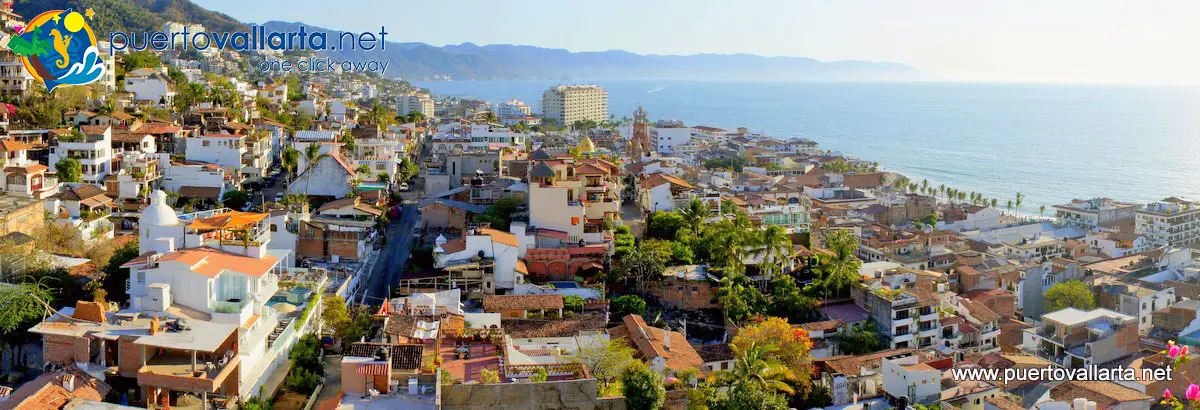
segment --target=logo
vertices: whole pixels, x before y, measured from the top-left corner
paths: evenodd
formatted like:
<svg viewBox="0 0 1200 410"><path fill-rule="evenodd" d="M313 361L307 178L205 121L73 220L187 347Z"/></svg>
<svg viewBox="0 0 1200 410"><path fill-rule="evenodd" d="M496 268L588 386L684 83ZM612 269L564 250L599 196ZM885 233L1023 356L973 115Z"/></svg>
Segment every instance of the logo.
<svg viewBox="0 0 1200 410"><path fill-rule="evenodd" d="M81 13L69 9L44 12L35 17L8 41L8 49L21 57L23 63L31 75L44 83L49 92L60 86L81 85L97 81L104 73L104 65L98 50L96 36ZM87 13L89 19L94 13L88 8Z"/></svg>

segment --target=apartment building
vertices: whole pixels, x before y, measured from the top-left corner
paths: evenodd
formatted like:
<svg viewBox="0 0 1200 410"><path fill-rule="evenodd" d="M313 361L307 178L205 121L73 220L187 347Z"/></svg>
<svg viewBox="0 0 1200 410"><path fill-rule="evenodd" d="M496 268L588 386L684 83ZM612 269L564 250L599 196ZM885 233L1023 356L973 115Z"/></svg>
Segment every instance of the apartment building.
<svg viewBox="0 0 1200 410"><path fill-rule="evenodd" d="M525 103L517 99L513 99L502 103L497 106L496 114L498 118L505 119L524 118L532 115L532 107Z"/></svg>
<svg viewBox="0 0 1200 410"><path fill-rule="evenodd" d="M112 131L110 125L85 125L79 127L83 137L60 137L56 145L51 146L48 160L51 167L64 158L73 158L79 161L82 167L82 182L93 184L101 184L106 176L111 172L112 152Z"/></svg>
<svg viewBox="0 0 1200 410"><path fill-rule="evenodd" d="M305 272L286 269L287 250L267 249L272 235L266 224L267 215L221 210L179 216L165 202L166 194L157 190L139 220L140 256L122 266L130 270L128 309L110 312L105 305L80 301L70 318L55 314L30 330L43 336L43 356L46 363L72 363L93 376L139 386L130 399L158 403L186 394L198 396L206 405L254 395L279 365L286 362L288 352L302 334L312 331L319 313L324 276L296 276ZM314 283L316 288L280 289L283 278ZM306 316L298 314L311 304L316 310Z"/></svg>
<svg viewBox="0 0 1200 410"><path fill-rule="evenodd" d="M607 91L596 85L559 85L546 90L543 95L542 106L543 117L554 120L565 126L569 126L579 120L603 121L608 119L608 98Z"/></svg>
<svg viewBox="0 0 1200 410"><path fill-rule="evenodd" d="M1136 204L1121 202L1108 198L1094 198L1090 199L1075 199L1068 203L1054 206L1056 219L1067 225L1089 231L1096 230L1100 227L1113 224L1118 221L1133 220L1135 212L1140 206Z"/></svg>
<svg viewBox="0 0 1200 410"><path fill-rule="evenodd" d="M930 291L913 286L907 287L894 287L878 281L868 286L857 287L851 291L855 304L868 312L878 325L880 332L889 338L890 344L889 348L930 347L941 330L939 323L939 315L936 308L939 304L938 296Z"/></svg>
<svg viewBox="0 0 1200 410"><path fill-rule="evenodd" d="M1156 202L1151 203L1135 211L1135 233L1144 235L1152 242L1159 245L1186 246L1200 242L1200 204L1172 197Z"/></svg>
<svg viewBox="0 0 1200 410"><path fill-rule="evenodd" d="M1073 308L1069 308L1042 315L1042 326L1024 330L1022 348L1026 352L1051 362L1060 367L1074 369L1092 365L1101 365L1126 357L1139 351L1138 319L1132 316L1102 308L1086 311Z"/></svg>
<svg viewBox="0 0 1200 410"><path fill-rule="evenodd" d="M611 233L606 228L611 221L620 221L620 196L624 189L621 167L602 159L581 159L563 158L550 160L537 161L530 172L529 195L530 227L561 232L565 242L571 244L582 242L589 244L606 243L611 239Z"/></svg>
<svg viewBox="0 0 1200 410"><path fill-rule="evenodd" d="M33 146L10 138L0 139L0 166L4 166L0 170L4 183L0 187L0 191L9 194L37 199L42 199L54 194L58 191L58 178L47 175L48 167L28 158L28 152Z"/></svg>
<svg viewBox="0 0 1200 410"><path fill-rule="evenodd" d="M435 117L435 102L429 94L413 92L406 94L400 96L397 103L397 112L401 115L407 115L413 112L421 113L427 119Z"/></svg>

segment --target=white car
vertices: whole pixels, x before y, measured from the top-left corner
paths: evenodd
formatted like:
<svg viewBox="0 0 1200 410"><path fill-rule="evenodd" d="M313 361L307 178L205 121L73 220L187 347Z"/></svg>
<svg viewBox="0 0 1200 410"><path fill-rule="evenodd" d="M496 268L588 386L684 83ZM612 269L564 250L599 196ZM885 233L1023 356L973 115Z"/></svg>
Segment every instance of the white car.
<svg viewBox="0 0 1200 410"><path fill-rule="evenodd" d="M275 202L279 202L283 199L284 195L284 193L283 192L279 192L275 197Z"/></svg>
<svg viewBox="0 0 1200 410"><path fill-rule="evenodd" d="M399 186L400 191L407 192L409 188L408 184L406 183L401 183Z"/></svg>

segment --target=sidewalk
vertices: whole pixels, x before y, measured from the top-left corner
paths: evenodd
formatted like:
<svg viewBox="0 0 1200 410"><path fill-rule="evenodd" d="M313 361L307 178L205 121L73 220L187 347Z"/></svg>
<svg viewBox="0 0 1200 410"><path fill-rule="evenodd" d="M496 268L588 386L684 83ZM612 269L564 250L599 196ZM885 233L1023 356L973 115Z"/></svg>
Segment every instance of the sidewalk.
<svg viewBox="0 0 1200 410"><path fill-rule="evenodd" d="M325 384L317 398L315 408L329 402L340 402L342 394L341 379L341 367L342 355L327 355L324 357L325 367Z"/></svg>

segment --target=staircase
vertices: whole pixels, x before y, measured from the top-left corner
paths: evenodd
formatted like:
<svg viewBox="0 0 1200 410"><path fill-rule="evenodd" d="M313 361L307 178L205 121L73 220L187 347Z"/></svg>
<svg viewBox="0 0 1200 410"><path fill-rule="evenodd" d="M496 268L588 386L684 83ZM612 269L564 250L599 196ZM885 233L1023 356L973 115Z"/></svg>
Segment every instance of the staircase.
<svg viewBox="0 0 1200 410"><path fill-rule="evenodd" d="M278 322L275 328L272 332L268 337L268 348L271 348L275 342L291 323L293 320L293 318L281 318Z"/></svg>

